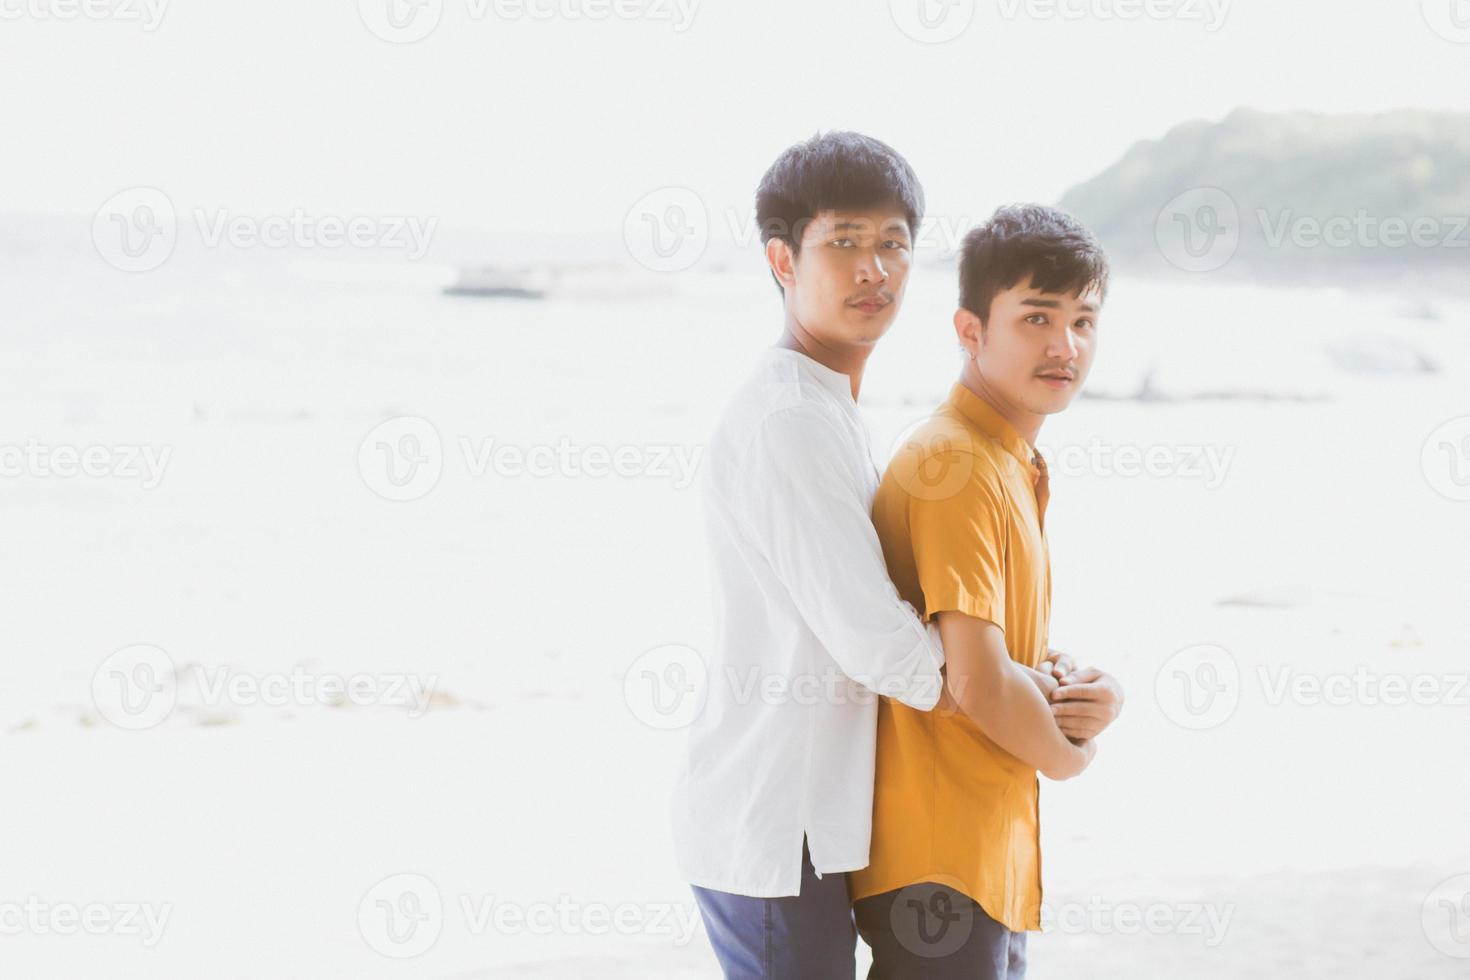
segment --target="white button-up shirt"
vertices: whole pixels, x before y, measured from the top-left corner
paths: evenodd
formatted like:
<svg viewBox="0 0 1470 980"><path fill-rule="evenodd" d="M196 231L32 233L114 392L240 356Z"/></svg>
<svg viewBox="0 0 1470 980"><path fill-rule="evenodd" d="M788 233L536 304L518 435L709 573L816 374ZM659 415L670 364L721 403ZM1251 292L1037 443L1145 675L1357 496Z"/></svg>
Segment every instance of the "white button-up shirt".
<svg viewBox="0 0 1470 980"><path fill-rule="evenodd" d="M707 699L690 729L689 754L675 793L673 812L677 862L683 877L694 885L752 897L799 895L804 834L818 874L845 872L865 867L869 861L878 692L927 711L939 701L943 656L936 628L926 627L890 581L869 511L879 481L848 377L792 349L770 348L728 406L706 451L702 475L705 522L714 575L714 646L707 657Z"/></svg>

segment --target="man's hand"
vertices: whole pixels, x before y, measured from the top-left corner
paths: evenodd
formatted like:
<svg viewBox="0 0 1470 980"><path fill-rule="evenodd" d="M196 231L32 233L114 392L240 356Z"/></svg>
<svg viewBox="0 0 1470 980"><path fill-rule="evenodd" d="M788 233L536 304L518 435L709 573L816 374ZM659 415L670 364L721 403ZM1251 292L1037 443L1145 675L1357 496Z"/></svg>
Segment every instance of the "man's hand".
<svg viewBox="0 0 1470 980"><path fill-rule="evenodd" d="M1061 678L1058 686L1051 696L1051 706L1053 714L1061 731L1075 742L1094 738L1110 725L1120 714L1124 699L1123 689L1116 679L1096 668L1090 667L1072 671Z"/></svg>
<svg viewBox="0 0 1470 980"><path fill-rule="evenodd" d="M1073 657L1069 654L1049 648L1047 658L1036 668L1041 672L1059 680L1077 670L1077 665Z"/></svg>

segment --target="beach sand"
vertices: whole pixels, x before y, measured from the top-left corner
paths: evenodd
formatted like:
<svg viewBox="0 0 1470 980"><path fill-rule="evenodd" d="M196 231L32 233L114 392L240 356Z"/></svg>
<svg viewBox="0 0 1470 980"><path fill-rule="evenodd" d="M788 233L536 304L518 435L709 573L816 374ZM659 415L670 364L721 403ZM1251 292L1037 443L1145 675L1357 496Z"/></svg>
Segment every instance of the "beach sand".
<svg viewBox="0 0 1470 980"><path fill-rule="evenodd" d="M0 404L16 441L169 447L161 482L27 475L7 480L7 654L0 662L0 744L11 786L1 902L152 902L172 908L162 935L7 935L4 973L30 977L711 977L715 966L672 861L666 806L684 735L647 725L625 698L624 677L645 652L668 643L707 650L709 602L696 492L654 452L697 454L725 395L778 324L774 289L756 272L686 278L665 294L633 301L447 301L420 281L341 275L301 261L192 264L186 255L144 278L57 257L5 285L18 324L0 349ZM1447 688L1469 665L1470 505L1439 493L1453 473L1426 470L1423 447L1437 426L1470 413L1470 306L1398 295L1120 282L1106 314L1094 392L1042 431L1055 464L1048 524L1055 578L1053 644L1118 675L1129 702L1089 773L1043 792L1047 902L1091 914L1032 940L1032 977L1158 978L1255 976L1424 978L1470 976L1470 961L1435 949L1433 889L1470 869L1470 799L1463 758L1470 712ZM876 356L862 392L880 464L897 436L943 397L959 366L948 326L948 272L916 280L901 323ZM191 679L227 667L244 677L410 673L433 683L430 707L211 702ZM172 714L145 732L115 729L92 700L92 677L109 653L139 643L165 651L181 682ZM357 462L364 437L386 418L427 418L442 441L438 485L415 501L384 500ZM474 473L473 460L492 445L634 447L645 467L630 477ZM373 888L399 874L423 876L442 903L426 950L399 960L373 947ZM1294 689L1357 672L1380 694L1386 677L1439 682L1437 701L1393 705L1355 691L1339 704ZM1118 448L1165 449L1154 475L1120 472ZM1168 929L1127 934L1130 909L1168 917ZM1187 685L1203 676L1222 698L1203 709ZM1197 927L1209 909L1229 923L1217 933Z"/></svg>

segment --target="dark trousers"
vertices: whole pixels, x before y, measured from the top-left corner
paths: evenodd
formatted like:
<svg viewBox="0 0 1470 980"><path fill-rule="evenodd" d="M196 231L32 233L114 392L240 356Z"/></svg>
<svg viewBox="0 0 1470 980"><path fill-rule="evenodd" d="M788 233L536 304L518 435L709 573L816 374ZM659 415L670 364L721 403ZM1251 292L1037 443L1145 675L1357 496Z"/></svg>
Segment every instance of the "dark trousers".
<svg viewBox="0 0 1470 980"><path fill-rule="evenodd" d="M1013 932L991 918L978 904L964 894L939 884L925 882L863 899L855 904L856 924L865 942L873 949L873 964L867 980L1021 980L1025 973L1026 933Z"/></svg>
<svg viewBox="0 0 1470 980"><path fill-rule="evenodd" d="M829 874L817 879L804 842L802 878L799 897L761 898L737 895L692 886L700 912L726 980L854 980L856 933L845 874Z"/></svg>

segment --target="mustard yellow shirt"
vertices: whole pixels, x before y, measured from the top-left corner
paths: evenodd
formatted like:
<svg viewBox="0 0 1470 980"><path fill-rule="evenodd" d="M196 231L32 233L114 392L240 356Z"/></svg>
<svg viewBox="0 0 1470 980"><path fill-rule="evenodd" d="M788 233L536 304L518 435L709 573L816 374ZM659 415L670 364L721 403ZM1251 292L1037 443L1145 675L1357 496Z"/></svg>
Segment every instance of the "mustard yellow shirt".
<svg viewBox="0 0 1470 980"><path fill-rule="evenodd" d="M998 411L958 382L945 403L901 447L890 463L874 500L873 516L891 578L902 596L920 610L927 623L939 611L955 610L993 623L1003 631L1011 659L1034 668L1046 657L1050 601L1050 571L1043 519L1048 490L1044 462ZM991 741L969 717L958 711L919 711L883 697L879 709L873 828L869 866L850 875L853 901L925 881L943 883L974 899L989 916L1014 931L1040 930L1041 885L1037 771Z"/></svg>

